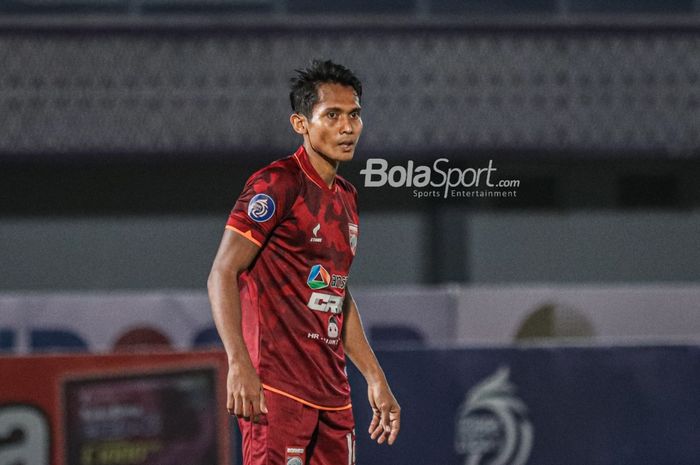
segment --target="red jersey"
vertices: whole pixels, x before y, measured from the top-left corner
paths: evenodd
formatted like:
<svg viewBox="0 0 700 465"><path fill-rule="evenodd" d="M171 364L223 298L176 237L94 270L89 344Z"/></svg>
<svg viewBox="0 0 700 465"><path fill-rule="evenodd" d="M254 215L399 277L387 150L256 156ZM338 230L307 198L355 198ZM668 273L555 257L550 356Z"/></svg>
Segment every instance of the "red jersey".
<svg viewBox="0 0 700 465"><path fill-rule="evenodd" d="M357 192L353 185L338 175L330 189L312 166L302 145L292 156L273 163L253 174L248 180L231 213L226 227L237 232L262 248L249 269L240 275L239 286L241 299L243 335L251 358L265 388L295 399L313 407L325 409L341 409L350 407L350 392L341 337L343 325L343 303L349 272L355 253L358 237Z"/></svg>

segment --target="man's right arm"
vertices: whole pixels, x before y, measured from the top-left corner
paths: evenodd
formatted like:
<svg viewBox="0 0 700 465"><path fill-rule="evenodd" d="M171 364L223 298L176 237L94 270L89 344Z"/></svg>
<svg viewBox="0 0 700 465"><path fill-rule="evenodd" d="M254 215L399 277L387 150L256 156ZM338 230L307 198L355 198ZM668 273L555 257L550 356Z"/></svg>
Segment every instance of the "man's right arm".
<svg viewBox="0 0 700 465"><path fill-rule="evenodd" d="M242 334L240 295L238 285L238 276L249 267L260 250L258 246L237 232L226 230L224 234L208 279L208 290L214 321L228 357L227 406L229 413L245 419L256 419L261 413L266 414L267 410L261 382L254 368Z"/></svg>

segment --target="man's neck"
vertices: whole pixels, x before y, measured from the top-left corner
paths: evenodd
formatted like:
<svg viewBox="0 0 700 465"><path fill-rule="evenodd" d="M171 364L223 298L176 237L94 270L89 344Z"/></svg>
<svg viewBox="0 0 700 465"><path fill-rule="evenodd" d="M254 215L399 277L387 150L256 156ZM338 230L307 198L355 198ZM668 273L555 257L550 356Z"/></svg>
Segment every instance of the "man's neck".
<svg viewBox="0 0 700 465"><path fill-rule="evenodd" d="M320 177L329 188L333 186L336 174L340 163L337 161L329 159L329 158L313 149L308 141L304 141L304 148L311 164Z"/></svg>

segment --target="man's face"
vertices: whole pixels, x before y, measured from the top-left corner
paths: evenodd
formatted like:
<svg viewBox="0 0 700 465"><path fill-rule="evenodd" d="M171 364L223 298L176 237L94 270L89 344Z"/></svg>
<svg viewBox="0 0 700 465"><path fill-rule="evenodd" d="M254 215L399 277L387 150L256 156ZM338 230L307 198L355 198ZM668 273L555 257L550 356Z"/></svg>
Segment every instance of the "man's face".
<svg viewBox="0 0 700 465"><path fill-rule="evenodd" d="M311 118L307 120L307 127L308 135L312 148L334 161L343 162L351 160L361 133L363 125L360 115L360 107L358 98L352 87L333 83L326 83L318 85L318 102L313 106Z"/></svg>

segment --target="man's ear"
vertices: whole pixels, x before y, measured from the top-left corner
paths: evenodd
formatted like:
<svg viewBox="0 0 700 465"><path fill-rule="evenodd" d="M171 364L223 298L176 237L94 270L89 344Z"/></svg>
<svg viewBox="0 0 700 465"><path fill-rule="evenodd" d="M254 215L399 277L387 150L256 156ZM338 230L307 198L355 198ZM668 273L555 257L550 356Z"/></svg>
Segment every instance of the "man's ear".
<svg viewBox="0 0 700 465"><path fill-rule="evenodd" d="M303 135L307 133L307 126L306 128L307 121L305 116L299 113L293 113L290 117L290 122L294 131L298 134Z"/></svg>

